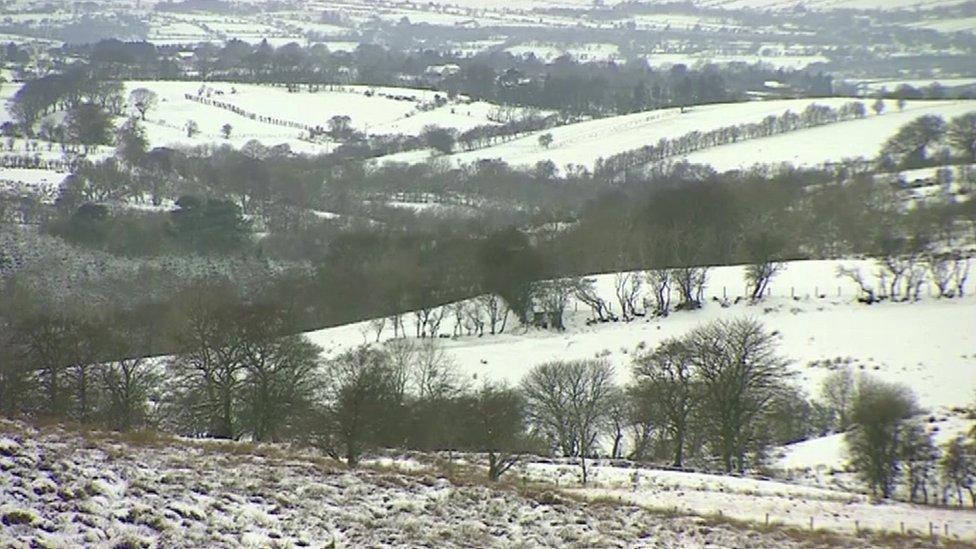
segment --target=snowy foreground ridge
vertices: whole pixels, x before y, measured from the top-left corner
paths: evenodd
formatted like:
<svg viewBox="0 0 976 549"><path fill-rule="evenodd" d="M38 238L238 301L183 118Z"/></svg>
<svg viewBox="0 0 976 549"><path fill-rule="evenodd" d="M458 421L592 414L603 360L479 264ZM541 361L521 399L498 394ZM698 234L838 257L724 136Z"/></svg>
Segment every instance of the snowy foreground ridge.
<svg viewBox="0 0 976 549"><path fill-rule="evenodd" d="M147 438L129 443L101 433L79 433L58 428L36 429L17 422L0 422L0 547L399 547L410 546L463 547L804 547L827 546L859 547L912 545L904 540L884 540L846 535L740 527L706 519L655 514L624 504L580 503L552 488L534 483L490 488L474 482L456 484L433 471L398 472L394 470L366 469L351 472L327 459L289 453L281 448Z"/></svg>

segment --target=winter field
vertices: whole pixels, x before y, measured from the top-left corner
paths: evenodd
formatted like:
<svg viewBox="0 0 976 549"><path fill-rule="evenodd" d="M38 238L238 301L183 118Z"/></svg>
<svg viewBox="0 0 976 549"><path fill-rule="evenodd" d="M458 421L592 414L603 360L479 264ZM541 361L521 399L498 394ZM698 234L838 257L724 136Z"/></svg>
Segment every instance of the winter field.
<svg viewBox="0 0 976 549"><path fill-rule="evenodd" d="M189 145L211 143L228 143L236 147L256 138L268 147L283 143L288 144L294 151L312 153L328 152L335 143L319 140L309 141L307 132L298 125L327 128L330 117L343 115L350 116L352 129L368 134L392 134L419 135L426 125L438 125L463 131L472 127L495 123L490 119L498 108L490 103L457 101L435 106L436 92L404 88L373 88L362 86L341 86L316 92L301 91L290 93L284 87L210 82L152 82L126 82L126 93L138 88L148 88L160 97L157 106L148 112L146 123L147 135L152 146ZM187 136L184 124L193 119L199 126L200 133L192 137ZM228 140L223 137L220 130L224 124L231 124L232 130ZM264 119L250 117L228 109L224 104ZM186 99L188 94L198 100Z"/></svg>
<svg viewBox="0 0 976 549"><path fill-rule="evenodd" d="M661 139L677 138L695 131L704 133L722 127L761 122L766 116L778 116L789 110L798 114L813 103L836 108L857 99L847 98L780 100L698 106L682 110L677 108L643 112L576 123L528 134L512 141L468 152L456 153L446 157L462 165L482 159L501 159L512 165L530 166L541 161L552 160L560 169L568 164L581 165L593 170L598 159L656 143ZM811 166L853 158L875 158L879 152L881 145L903 125L922 115L935 114L948 118L976 110L976 101L959 100L955 101L910 101L901 112L891 103L880 116L869 110L866 118L841 122L702 150L687 156L690 162L711 164L719 171L764 163L792 162L801 166ZM393 161L423 161L428 155L417 152L393 156ZM548 148L539 144L539 135L551 133L554 140Z"/></svg>

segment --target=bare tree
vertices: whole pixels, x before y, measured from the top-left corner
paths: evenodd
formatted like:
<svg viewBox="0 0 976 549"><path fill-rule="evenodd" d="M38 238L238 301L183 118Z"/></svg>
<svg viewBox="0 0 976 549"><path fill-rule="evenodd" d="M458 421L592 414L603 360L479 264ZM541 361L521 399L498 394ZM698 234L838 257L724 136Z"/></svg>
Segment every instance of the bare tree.
<svg viewBox="0 0 976 549"><path fill-rule="evenodd" d="M438 340L434 339L429 339L423 341L416 346L411 373L412 383L414 387L415 393L420 400L447 400L455 397L465 390L465 384L455 362L446 352Z"/></svg>
<svg viewBox="0 0 976 549"><path fill-rule="evenodd" d="M678 339L669 339L664 341L652 352L635 357L633 368L636 382L642 389L639 393L640 397L651 400L658 411L660 425L667 433L673 446L673 466L683 467L686 437L695 408L698 404L697 387L692 350L685 341Z"/></svg>
<svg viewBox="0 0 976 549"><path fill-rule="evenodd" d="M364 346L343 353L328 364L329 420L327 449L336 456L341 452L349 467L358 465L360 453L379 442L381 432L400 404L396 399L395 377L391 373L388 357L383 352Z"/></svg>
<svg viewBox="0 0 976 549"><path fill-rule="evenodd" d="M751 301L756 301L762 298L772 279L783 270L784 265L778 260L786 246L786 239L782 236L769 230L770 221L767 215L761 214L754 219L747 222L744 228L745 234L742 243L743 252L750 262L745 271L745 276Z"/></svg>
<svg viewBox="0 0 976 549"><path fill-rule="evenodd" d="M616 390L613 380L613 367L607 362L599 360L579 360L575 361L543 363L532 369L523 380L522 389L527 402L530 420L535 427L566 455L579 458L583 485L588 481L587 457L592 454L598 438L605 428L610 412L610 401Z"/></svg>
<svg viewBox="0 0 976 549"><path fill-rule="evenodd" d="M538 142L541 147L548 149L554 141L552 133L544 133L538 137Z"/></svg>
<svg viewBox="0 0 976 549"><path fill-rule="evenodd" d="M528 447L528 442L524 436L525 422L525 403L518 391L506 387L493 385L485 385L472 395L464 398L467 410L464 416L466 420L462 424L462 445L473 450L486 453L488 461L488 480L494 482L518 463L521 455Z"/></svg>
<svg viewBox="0 0 976 549"><path fill-rule="evenodd" d="M390 376L394 394L400 402L404 399L408 391L408 387L411 381L412 370L416 360L418 346L414 340L402 338L387 340L382 346L389 362Z"/></svg>
<svg viewBox="0 0 976 549"><path fill-rule="evenodd" d="M463 311L464 321L468 331L468 335L475 334L479 336L483 336L486 323L485 312L485 307L480 299L476 298L465 301Z"/></svg>
<svg viewBox="0 0 976 549"><path fill-rule="evenodd" d="M628 320L633 318L638 315L637 304L643 285L643 280L639 273L633 272L626 272L624 273L617 273L614 278L615 295L621 308L621 315L624 320Z"/></svg>
<svg viewBox="0 0 976 549"><path fill-rule="evenodd" d="M852 421L855 427L845 435L851 464L875 496L887 499L893 495L902 464L899 448L905 429L905 420L913 415L917 410L914 397L910 390L902 386L885 383L867 376L861 376L852 408Z"/></svg>
<svg viewBox="0 0 976 549"><path fill-rule="evenodd" d="M939 456L938 451L924 425L916 421L907 424L899 447L900 457L904 465L904 477L909 489L909 498L912 503L918 501L929 504L929 488L935 481L935 476Z"/></svg>
<svg viewBox="0 0 976 549"><path fill-rule="evenodd" d="M751 299L754 301L761 299L766 291L771 280L785 267L782 263L770 261L765 261L757 263L751 264L746 267L745 276Z"/></svg>
<svg viewBox="0 0 976 549"><path fill-rule="evenodd" d="M836 270L836 276L839 278L845 278L853 282L858 285L860 292L859 300L868 304L875 303L878 299L875 289L864 277L858 268L838 266Z"/></svg>
<svg viewBox="0 0 976 549"><path fill-rule="evenodd" d="M704 291L707 281L708 267L678 267L670 270L670 276L678 290L681 301L676 308L680 310L690 310L700 308L704 300Z"/></svg>
<svg viewBox="0 0 976 549"><path fill-rule="evenodd" d="M761 323L746 318L729 321L716 321L696 329L688 335L687 345L691 346L695 369L701 382L701 411L709 419L710 445L720 458L726 471L745 470L745 452L756 442L761 420L785 385L790 375L786 368L788 361L778 355L776 349L776 333L769 333Z"/></svg>
<svg viewBox="0 0 976 549"><path fill-rule="evenodd" d="M420 338L431 337L437 337L444 314L444 308L439 306L426 306L414 311L416 337Z"/></svg>
<svg viewBox="0 0 976 549"><path fill-rule="evenodd" d="M673 281L670 270L664 269L645 271L645 277L647 282L650 286L654 297L655 306L654 315L665 317L670 313L672 286Z"/></svg>
<svg viewBox="0 0 976 549"><path fill-rule="evenodd" d="M281 441L287 433L294 433L312 408L312 402L319 393L320 348L312 343L303 335L283 336L285 319L281 313L261 308L251 312L243 323L241 338L241 360L243 372L241 401L242 405L241 429L257 441Z"/></svg>
<svg viewBox="0 0 976 549"><path fill-rule="evenodd" d="M947 444L939 465L944 487L954 490L957 503L961 508L964 504L963 491L968 493L972 507L976 509L976 444L961 437L956 437Z"/></svg>
<svg viewBox="0 0 976 549"><path fill-rule="evenodd" d="M564 315L570 299L574 294L579 286L579 280L572 278L564 278L540 281L532 284L533 299L551 318L554 327L558 330L565 330Z"/></svg>
<svg viewBox="0 0 976 549"><path fill-rule="evenodd" d="M176 398L174 412L179 416L180 430L191 435L205 435L217 438L236 438L239 432L235 419L235 411L239 401L243 367L239 332L236 325L237 312L232 289L227 285L206 284L189 289L179 297L181 321L174 338L182 351L174 356L169 365L170 373L169 380L174 386L172 393Z"/></svg>
<svg viewBox="0 0 976 549"><path fill-rule="evenodd" d="M498 295L493 293L489 293L476 298L484 308L488 316L488 323L490 334L493 335L499 334L504 332L509 314L509 310L504 300Z"/></svg>
<svg viewBox="0 0 976 549"><path fill-rule="evenodd" d="M601 322L606 321L608 317L612 316L606 303L599 295L595 287L595 279L587 278L579 281L574 293L574 297L580 302L588 306Z"/></svg>
<svg viewBox="0 0 976 549"><path fill-rule="evenodd" d="M187 121L184 125L184 129L188 138L192 138L200 133L199 125L196 121L191 119Z"/></svg>
<svg viewBox="0 0 976 549"><path fill-rule="evenodd" d="M147 112L154 107L158 102L158 95L154 92L146 88L136 88L129 93L128 102L131 107L138 111L142 120L145 121Z"/></svg>
<svg viewBox="0 0 976 549"><path fill-rule="evenodd" d="M851 420L850 416L856 388L854 374L850 367L844 366L828 374L821 384L821 395L834 419L834 427L837 432L845 432L850 426Z"/></svg>
<svg viewBox="0 0 976 549"><path fill-rule="evenodd" d="M150 393L160 386L160 378L157 361L137 356L108 362L100 365L100 386L104 396L102 414L107 425L114 430L125 431L146 427L149 421L150 411L149 403ZM103 344L105 349L111 356L125 356L129 345L135 340L141 345L149 344L144 334L127 326L116 326L106 334Z"/></svg>

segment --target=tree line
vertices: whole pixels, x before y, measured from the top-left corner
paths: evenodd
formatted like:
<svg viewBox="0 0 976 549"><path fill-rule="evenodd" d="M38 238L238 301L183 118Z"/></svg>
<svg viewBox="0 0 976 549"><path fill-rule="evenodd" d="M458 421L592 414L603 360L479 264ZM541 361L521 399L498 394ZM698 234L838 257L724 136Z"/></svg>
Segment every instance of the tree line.
<svg viewBox="0 0 976 549"><path fill-rule="evenodd" d="M626 171L644 166L649 163L662 161L671 157L689 154L698 150L734 143L744 140L755 139L865 117L867 112L863 103L855 101L844 105L837 109L811 102L800 114L788 110L779 116L769 115L762 122L727 126L704 132L695 131L676 138L669 139L663 138L655 145L647 145L642 148L617 154L605 159L598 159L594 172L596 177L609 178Z"/></svg>
<svg viewBox="0 0 976 549"><path fill-rule="evenodd" d="M500 103L551 109L570 114L600 114L634 112L654 108L742 100L747 90L760 88L765 81L778 80L790 85L805 96L831 95L831 78L802 71L779 71L757 66L727 67L709 66L699 69L681 65L661 71L642 63L613 64L583 63L564 56L550 63L497 51L483 52L469 58L428 49L402 52L364 43L351 52L331 52L321 43L306 48L294 43L274 48L265 42L253 45L235 39L222 46L198 44L190 67L177 58L177 48L140 42L126 43L114 39L81 46L66 46L59 54L76 56L86 61L99 78L116 81L170 79L307 84L360 84L382 86L413 86ZM427 66L459 65L459 73L442 77L426 73Z"/></svg>

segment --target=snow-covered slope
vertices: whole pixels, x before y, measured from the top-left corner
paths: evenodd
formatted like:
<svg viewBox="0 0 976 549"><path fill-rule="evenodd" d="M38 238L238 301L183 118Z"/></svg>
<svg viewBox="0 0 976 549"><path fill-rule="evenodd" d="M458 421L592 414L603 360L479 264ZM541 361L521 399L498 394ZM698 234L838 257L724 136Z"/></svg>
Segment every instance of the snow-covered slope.
<svg viewBox="0 0 976 549"><path fill-rule="evenodd" d="M901 126L922 115L937 114L947 119L967 113L976 111L976 101L954 101L948 102L909 105L902 111L895 110L883 115L791 132L771 137L751 140L707 149L686 156L689 162L709 165L719 171L746 168L758 164L771 164L788 163L798 166L814 166L854 158L871 159L877 157L885 141L897 132ZM895 109L893 102L889 102L889 109Z"/></svg>
<svg viewBox="0 0 976 549"><path fill-rule="evenodd" d="M794 261L770 284L771 297L756 306L743 301L724 307L712 300L726 297L730 301L744 294L743 266L720 267L710 270L706 306L699 311L673 313L670 317L586 326L589 312L582 304L570 304L569 329L563 333L533 329L512 328L513 320L504 335L468 336L444 340L445 349L472 380L491 379L517 383L530 368L546 360L590 358L600 354L616 365L620 381L629 379L631 358L638 343L653 347L667 337L679 336L707 321L723 318L752 317L781 334L780 351L791 360L799 383L814 395L830 369L827 361L843 360L859 371L866 371L882 379L906 384L918 393L921 405L938 410L971 405L976 394L976 311L975 281L969 279L969 295L961 299L937 299L925 297L919 303L885 303L869 306L856 303L857 289L850 282L836 278L837 265L860 266L865 273L873 272L872 261ZM366 322L309 333L310 338L325 349L327 356L376 338ZM616 307L613 289L613 275L596 276L601 296ZM445 315L441 332L450 334L454 328L451 315ZM412 317L407 316L407 333L412 333ZM387 329L382 338L392 337L392 329Z"/></svg>
<svg viewBox="0 0 976 549"><path fill-rule="evenodd" d="M455 153L447 158L462 164L484 159L501 159L512 165L530 166L540 161L552 160L560 169L569 164L582 165L592 170L598 159L655 144L661 139L674 139L695 131L704 133L718 128L761 122L765 117L781 115L788 110L798 114L813 103L837 108L856 99L846 98L782 100L696 106L688 109L666 109L605 118L566 125L549 130L532 133L508 142L468 152ZM906 122L924 114L938 114L949 117L976 110L976 101L918 101L909 103L903 111L895 111L892 102L888 112L878 116L869 110L867 118L827 125L700 151L687 157L694 162L713 163L720 169L762 163L795 162L804 166L854 157L872 158L877 155L881 144ZM550 132L554 139L548 148L539 144L539 135ZM423 155L411 157L397 156L398 161L423 160Z"/></svg>
<svg viewBox="0 0 976 549"><path fill-rule="evenodd" d="M161 439L132 444L98 433L81 434L57 429L38 430L16 422L0 422L0 546L11 548L44 547L388 547L423 546L450 547L761 547L776 548L809 546L801 537L781 530L761 531L710 523L698 518L667 517L624 505L584 505L541 488L533 500L515 489L456 484L432 472L399 473L364 470L351 472L329 460L276 447L250 448L246 446ZM868 547L870 542L845 536L833 540L847 547Z"/></svg>
<svg viewBox="0 0 976 549"><path fill-rule="evenodd" d="M289 92L283 87L229 83L181 81L132 81L126 83L126 92L139 88L148 88L158 94L159 102L148 114L146 126L149 139L153 146L177 144L186 145L221 142L239 146L254 138L269 146L285 142L298 152L327 152L334 144L308 142L299 138L305 126L328 128L328 121L335 116L350 116L350 128L369 134L394 134L419 135L426 125L436 125L463 130L479 125L492 124L489 117L497 107L485 102L451 102L439 107L432 106L437 92L405 88L371 88L360 86L342 87L332 90ZM199 134L189 139L184 128L188 120L194 120L199 126ZM223 139L220 129L225 123L232 126L231 138ZM257 118L253 119L245 114L254 114ZM188 94L196 100L187 99Z"/></svg>

